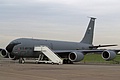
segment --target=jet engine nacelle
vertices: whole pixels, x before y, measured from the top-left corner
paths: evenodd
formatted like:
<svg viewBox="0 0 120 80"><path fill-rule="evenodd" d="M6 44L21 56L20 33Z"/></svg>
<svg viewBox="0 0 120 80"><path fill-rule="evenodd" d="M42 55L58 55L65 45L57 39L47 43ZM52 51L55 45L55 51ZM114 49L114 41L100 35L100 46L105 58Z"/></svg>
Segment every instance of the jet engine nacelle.
<svg viewBox="0 0 120 80"><path fill-rule="evenodd" d="M5 58L12 58L10 59L15 60L19 59L19 58L15 56L10 53L9 54L6 50L2 49L1 52L0 52L2 57Z"/></svg>
<svg viewBox="0 0 120 80"><path fill-rule="evenodd" d="M20 58L10 53L9 56L12 60L18 60Z"/></svg>
<svg viewBox="0 0 120 80"><path fill-rule="evenodd" d="M103 51L101 55L104 60L108 61L114 59L116 56L116 52L114 51L108 50L104 50L106 51Z"/></svg>
<svg viewBox="0 0 120 80"><path fill-rule="evenodd" d="M8 52L7 54L6 50L2 49L1 52L1 56L5 58L8 58Z"/></svg>
<svg viewBox="0 0 120 80"><path fill-rule="evenodd" d="M83 60L84 56L83 53L77 52L71 52L68 57L69 59L70 60L74 62L78 62L82 60Z"/></svg>

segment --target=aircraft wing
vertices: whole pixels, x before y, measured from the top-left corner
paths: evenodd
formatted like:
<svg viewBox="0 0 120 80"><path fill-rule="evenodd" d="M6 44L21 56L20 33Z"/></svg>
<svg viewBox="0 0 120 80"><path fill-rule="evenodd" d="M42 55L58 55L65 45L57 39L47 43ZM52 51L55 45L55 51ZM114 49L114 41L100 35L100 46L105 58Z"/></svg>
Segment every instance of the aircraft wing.
<svg viewBox="0 0 120 80"><path fill-rule="evenodd" d="M107 49L97 49L95 50L54 50L53 52L57 53L58 54L62 53L60 54L65 53L78 52L80 52L84 54L93 53L94 53L98 54L96 53L100 54ZM117 53L120 52L120 50L107 50L109 51L113 51Z"/></svg>
<svg viewBox="0 0 120 80"><path fill-rule="evenodd" d="M112 50L100 49L96 49L94 50L57 50L52 52L54 52L58 55L60 56L67 55L70 60L74 62L77 62L83 60L84 56L85 55L89 53L100 54L101 54L102 58L107 61L112 60L116 57L116 53L117 55L120 50Z"/></svg>

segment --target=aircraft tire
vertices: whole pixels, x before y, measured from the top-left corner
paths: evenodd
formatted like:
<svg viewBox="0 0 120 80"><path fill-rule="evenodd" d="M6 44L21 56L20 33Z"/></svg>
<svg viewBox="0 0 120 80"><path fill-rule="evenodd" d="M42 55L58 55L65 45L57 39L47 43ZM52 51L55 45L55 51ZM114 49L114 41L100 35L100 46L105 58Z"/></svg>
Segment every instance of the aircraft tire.
<svg viewBox="0 0 120 80"><path fill-rule="evenodd" d="M64 59L63 62L63 64L73 64L73 62L68 59Z"/></svg>

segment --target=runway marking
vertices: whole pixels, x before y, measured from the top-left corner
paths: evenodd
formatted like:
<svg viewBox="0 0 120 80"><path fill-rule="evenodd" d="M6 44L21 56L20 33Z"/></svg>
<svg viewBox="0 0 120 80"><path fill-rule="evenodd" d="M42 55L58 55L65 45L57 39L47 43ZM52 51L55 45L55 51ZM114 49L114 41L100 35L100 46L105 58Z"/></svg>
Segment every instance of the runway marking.
<svg viewBox="0 0 120 80"><path fill-rule="evenodd" d="M0 72L1 73L5 74L16 75L28 77L38 78L48 80L56 80L58 79L47 77L41 77L30 75L26 74L22 74L9 72Z"/></svg>

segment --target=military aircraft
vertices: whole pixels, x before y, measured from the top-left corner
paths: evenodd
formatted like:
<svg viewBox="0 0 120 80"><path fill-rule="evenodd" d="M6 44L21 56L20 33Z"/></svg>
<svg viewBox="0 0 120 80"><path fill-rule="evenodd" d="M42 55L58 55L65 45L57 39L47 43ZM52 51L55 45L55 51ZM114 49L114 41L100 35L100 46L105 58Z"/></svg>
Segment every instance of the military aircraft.
<svg viewBox="0 0 120 80"><path fill-rule="evenodd" d="M101 55L104 60L111 60L115 58L117 53L120 51L120 50L118 50L98 49L97 48L101 47L116 46L118 45L101 45L95 46L91 43L93 43L94 29L95 22L96 18L92 17L90 17L90 21L87 28L86 32L83 38L80 42L76 42L62 41L50 40L36 39L26 38L22 38L16 39L12 41L7 45L6 49L2 49L2 48L0 49L1 53L1 55L5 58L11 58L13 60L18 60L18 58L20 63L25 58L38 58L41 53L42 55L42 52L38 52L34 51L34 47L37 46L46 46L50 48L55 54L62 58L63 58L63 63L69 63L78 62L84 59L84 55L90 53L102 54ZM44 59L46 59L45 57Z"/></svg>

